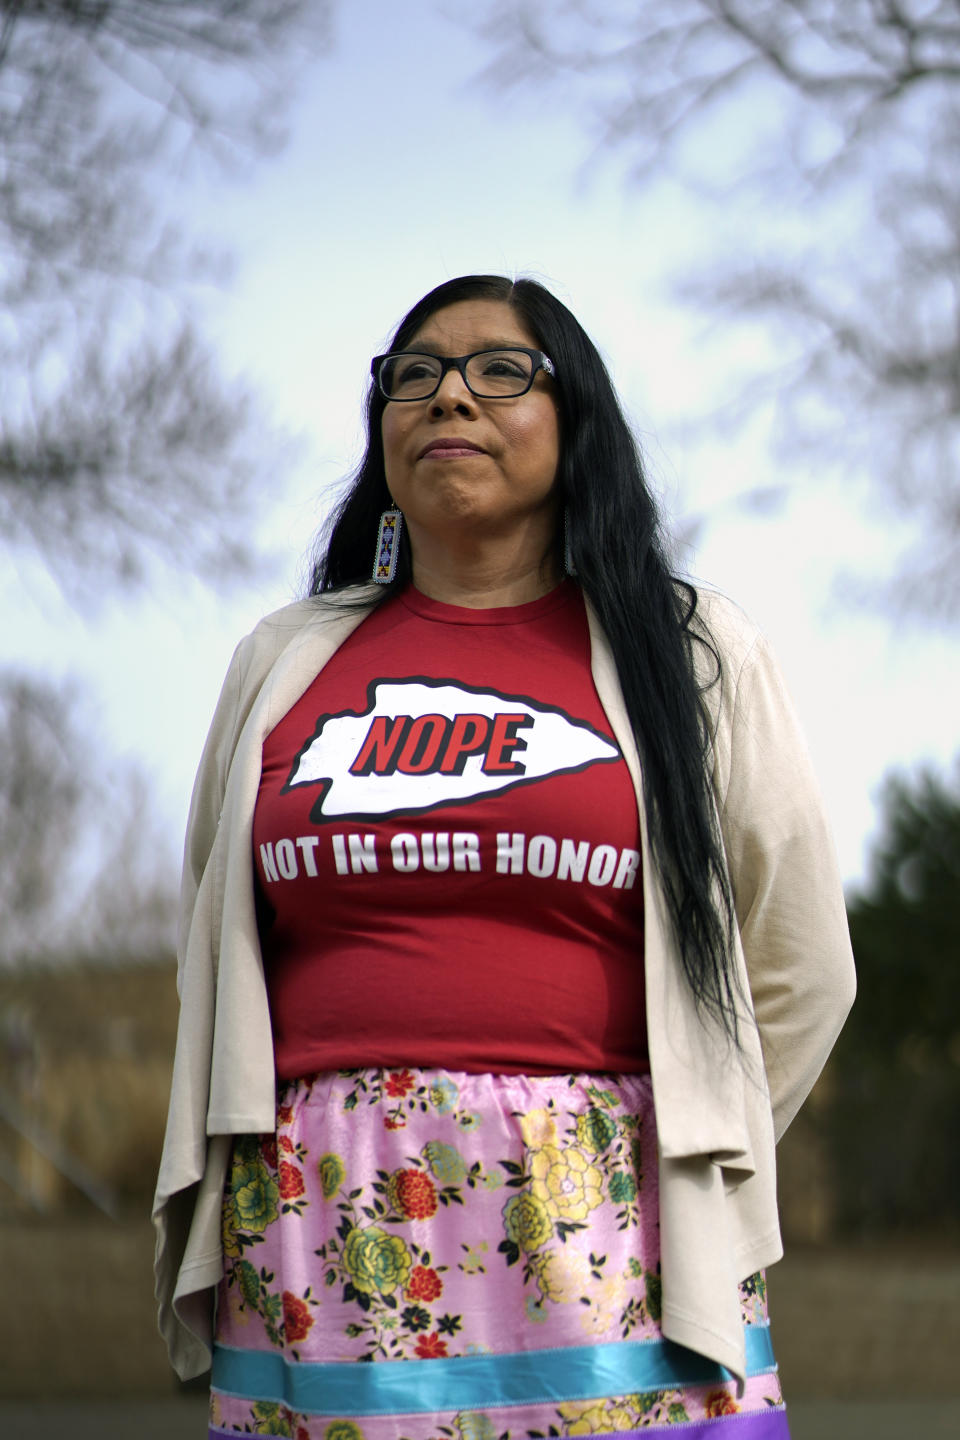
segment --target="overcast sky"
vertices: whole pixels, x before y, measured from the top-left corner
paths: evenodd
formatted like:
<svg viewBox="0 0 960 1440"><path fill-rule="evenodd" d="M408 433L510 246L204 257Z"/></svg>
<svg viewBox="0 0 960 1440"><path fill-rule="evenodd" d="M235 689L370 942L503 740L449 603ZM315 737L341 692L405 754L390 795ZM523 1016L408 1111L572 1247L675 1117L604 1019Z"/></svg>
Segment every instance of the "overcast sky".
<svg viewBox="0 0 960 1440"><path fill-rule="evenodd" d="M667 183L638 196L626 190L618 164L596 155L577 115L557 94L501 97L473 82L486 57L476 38L424 1L401 7L378 1L340 9L330 53L301 78L289 147L248 181L186 191L190 228L233 247L239 266L230 290L191 295L218 341L226 369L254 379L276 421L303 436L304 446L287 486L265 466L266 540L279 558L274 575L219 598L175 576L148 598L106 601L98 614L80 619L61 600L38 568L6 579L4 658L49 673L79 675L93 690L93 716L105 753L139 755L150 769L172 845L178 846L194 768L231 649L261 614L295 596L306 547L332 492L360 453L359 417L369 361L412 301L445 278L473 271L531 274L567 302L601 347L670 515L707 511L714 519L685 558L691 573L723 588L751 614L773 641L801 715L835 825L843 873L848 880L861 876L878 783L889 767L949 762L956 750L957 640L913 630L898 634L882 616L853 611L837 602L832 583L838 568L888 555L896 537L889 519L865 516L854 492L801 475L790 505L773 517L745 516L728 497L780 479L763 417L746 432L723 440L695 435L688 422L718 401L751 345L717 331L672 298L668 282L679 259L707 266L714 215Z"/></svg>

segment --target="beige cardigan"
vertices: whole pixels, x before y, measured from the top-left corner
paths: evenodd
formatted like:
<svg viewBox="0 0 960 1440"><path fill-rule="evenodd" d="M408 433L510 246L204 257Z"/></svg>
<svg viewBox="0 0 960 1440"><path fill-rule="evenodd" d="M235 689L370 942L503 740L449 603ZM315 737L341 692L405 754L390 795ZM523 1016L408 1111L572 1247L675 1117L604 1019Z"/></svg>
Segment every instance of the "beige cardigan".
<svg viewBox="0 0 960 1440"><path fill-rule="evenodd" d="M697 1015L685 980L647 836L639 763L610 649L589 608L594 683L636 788L642 842L648 1042L659 1142L663 1334L718 1361L742 1380L746 1363L736 1283L782 1255L776 1209L774 1146L815 1082L853 1000L855 976L834 849L802 737L767 644L741 611L720 596L705 593L699 605L723 659L723 680L704 691L714 737L713 780L740 930L734 958L747 1000L741 1055L727 1042L718 1024ZM254 906L251 828L264 740L367 612L360 590L353 605L329 596L297 603L266 617L235 651L203 752L189 816L184 865L178 980L181 1010L166 1138L154 1206L159 1324L180 1377L197 1375L209 1366L213 1291L222 1274L219 1220L231 1135L274 1130L275 1088L271 1027Z"/></svg>

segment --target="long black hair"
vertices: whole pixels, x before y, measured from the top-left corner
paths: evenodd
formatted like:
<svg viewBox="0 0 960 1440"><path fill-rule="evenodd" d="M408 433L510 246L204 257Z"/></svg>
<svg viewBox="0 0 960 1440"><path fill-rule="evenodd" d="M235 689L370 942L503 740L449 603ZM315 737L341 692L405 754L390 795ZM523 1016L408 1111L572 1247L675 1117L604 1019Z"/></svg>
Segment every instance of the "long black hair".
<svg viewBox="0 0 960 1440"><path fill-rule="evenodd" d="M572 313L544 287L532 280L480 275L448 280L421 299L402 320L387 348L403 350L435 312L463 300L491 300L509 304L555 366L562 442L556 485L578 583L594 608L610 645L641 762L648 827L679 943L683 968L697 1002L718 1017L735 1040L737 1033L737 986L731 963L733 904L709 776L708 727L694 664L694 646L709 648L714 684L720 681L720 659L697 612L697 591L671 573L657 509L646 480L642 461L599 353ZM381 422L386 402L374 383L367 398L367 448L352 485L333 516L313 567L310 594L336 590L370 580L380 513L391 504L386 482ZM404 537L393 588L411 580L411 553Z"/></svg>

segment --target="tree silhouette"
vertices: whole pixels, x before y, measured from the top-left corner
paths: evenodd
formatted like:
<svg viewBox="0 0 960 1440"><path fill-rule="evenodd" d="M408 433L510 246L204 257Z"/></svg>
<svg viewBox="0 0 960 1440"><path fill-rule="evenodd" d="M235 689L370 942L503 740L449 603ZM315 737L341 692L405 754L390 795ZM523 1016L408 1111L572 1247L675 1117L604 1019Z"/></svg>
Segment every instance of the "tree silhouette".
<svg viewBox="0 0 960 1440"><path fill-rule="evenodd" d="M845 1222L866 1228L957 1222L960 1187L960 1154L954 1139L960 1131L960 1021L957 1009L956 966L960 941L960 774L952 784L928 769L911 779L896 774L887 781L881 804L881 830L866 886L849 897L848 910L859 979L858 999L830 1064L837 1089L830 1116Z"/></svg>
<svg viewBox="0 0 960 1440"><path fill-rule="evenodd" d="M172 953L176 889L174 855L154 816L145 775L137 764L102 755L93 740L93 726L84 720L84 707L76 685L39 679L17 670L0 669L0 912L4 917L0 942L0 969L94 957L100 962L154 960Z"/></svg>
<svg viewBox="0 0 960 1440"><path fill-rule="evenodd" d="M960 616L960 507L956 477L960 438L960 178L954 154L960 101L960 0L647 0L630 4L564 0L555 5L495 2L484 9L481 28L494 54L485 76L494 85L542 88L562 80L564 99L591 115L600 146L621 154L634 184L643 187L670 173L720 205L701 272L681 286L684 295L724 316L764 326L776 353L762 379L740 392L748 407L774 399L779 407L783 453L811 471L868 478L870 505L894 511L906 540L893 575L860 586L906 612L955 622ZM724 251L723 221L740 218Z"/></svg>
<svg viewBox="0 0 960 1440"><path fill-rule="evenodd" d="M864 965L869 965L852 1032L858 1044L887 1057L904 1043L945 1061L960 1038L956 1005L956 985L949 961L960 952L960 790L930 770L921 770L913 780L897 774L887 779L881 799L881 834L872 856L870 880L864 890L849 897L848 910L852 934Z"/></svg>
<svg viewBox="0 0 960 1440"><path fill-rule="evenodd" d="M219 581L250 563L251 510L267 463L252 399L242 386L227 382L186 307L183 286L219 273L223 261L192 249L174 219L181 179L228 166L240 174L283 139L278 122L296 65L322 41L327 4L290 0L0 0L0 535L9 551L39 553L65 590L140 579L155 557Z"/></svg>

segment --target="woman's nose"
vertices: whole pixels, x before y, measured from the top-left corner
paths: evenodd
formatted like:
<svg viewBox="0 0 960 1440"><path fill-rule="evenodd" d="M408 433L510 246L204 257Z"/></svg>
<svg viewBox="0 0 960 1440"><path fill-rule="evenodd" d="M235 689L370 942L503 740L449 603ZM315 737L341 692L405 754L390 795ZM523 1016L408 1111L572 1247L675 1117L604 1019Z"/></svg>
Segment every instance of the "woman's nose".
<svg viewBox="0 0 960 1440"><path fill-rule="evenodd" d="M439 416L456 411L467 414L475 410L476 402L463 377L455 367L451 367L444 375L436 392L430 402L430 413Z"/></svg>

